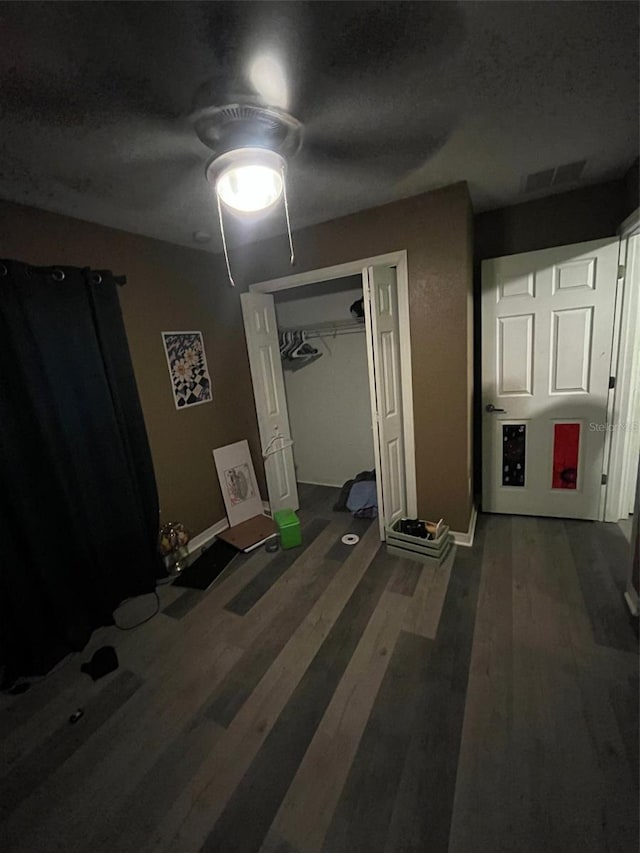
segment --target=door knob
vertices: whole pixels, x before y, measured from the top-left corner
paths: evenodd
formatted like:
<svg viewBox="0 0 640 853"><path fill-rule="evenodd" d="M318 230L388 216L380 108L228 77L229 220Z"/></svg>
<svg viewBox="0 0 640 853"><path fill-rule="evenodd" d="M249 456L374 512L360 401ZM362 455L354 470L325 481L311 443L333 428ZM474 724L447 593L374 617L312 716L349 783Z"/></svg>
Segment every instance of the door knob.
<svg viewBox="0 0 640 853"><path fill-rule="evenodd" d="M486 411L490 413L499 412L505 412L505 409L501 408L496 408L494 404L490 403L486 405Z"/></svg>

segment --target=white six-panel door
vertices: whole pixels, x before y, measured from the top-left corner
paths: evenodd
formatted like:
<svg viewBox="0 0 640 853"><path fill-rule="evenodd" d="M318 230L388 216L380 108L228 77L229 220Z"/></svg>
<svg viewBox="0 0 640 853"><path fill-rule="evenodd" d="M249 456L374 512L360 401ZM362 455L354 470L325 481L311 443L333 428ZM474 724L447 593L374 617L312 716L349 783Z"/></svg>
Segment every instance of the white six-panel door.
<svg viewBox="0 0 640 853"><path fill-rule="evenodd" d="M482 264L482 394L483 416L483 507L484 511L589 519L600 519L602 479L617 274L618 240L613 238L488 260Z"/></svg>
<svg viewBox="0 0 640 853"><path fill-rule="evenodd" d="M378 437L374 436L374 444L376 448L378 476L378 498L381 526L390 526L405 514L406 497L400 357L397 289L395 268L387 266L368 267L364 274L365 315L370 364L373 363L373 376L370 369L372 408L374 423L377 427Z"/></svg>
<svg viewBox="0 0 640 853"><path fill-rule="evenodd" d="M296 510L299 505L291 440L273 295L260 293L241 293L241 301L259 430L264 458L264 466L271 512L284 508Z"/></svg>

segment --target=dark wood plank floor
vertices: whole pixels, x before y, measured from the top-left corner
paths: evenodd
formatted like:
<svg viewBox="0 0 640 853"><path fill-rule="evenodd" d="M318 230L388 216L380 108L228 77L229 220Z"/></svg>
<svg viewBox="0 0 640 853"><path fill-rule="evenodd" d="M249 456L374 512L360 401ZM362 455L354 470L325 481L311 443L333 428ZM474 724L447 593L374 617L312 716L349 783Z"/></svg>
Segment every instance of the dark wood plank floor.
<svg viewBox="0 0 640 853"><path fill-rule="evenodd" d="M215 851L219 853L468 853L481 852L636 853L638 846L638 640L623 604L621 564L628 546L616 525L504 516L481 516L473 549L461 548L439 569L390 557L377 541L377 526L332 511L337 490L301 486L304 547L271 556L262 551L237 558L206 593L161 587L162 612L142 627L124 634L113 628L98 630L85 653L72 657L23 696L1 698L1 850L124 853L128 851ZM105 642L117 646L121 668L95 684L79 671L80 663ZM362 536L357 546L347 549L339 539L349 529ZM67 718L79 706L86 712L73 727ZM154 602L140 601L141 613Z"/></svg>

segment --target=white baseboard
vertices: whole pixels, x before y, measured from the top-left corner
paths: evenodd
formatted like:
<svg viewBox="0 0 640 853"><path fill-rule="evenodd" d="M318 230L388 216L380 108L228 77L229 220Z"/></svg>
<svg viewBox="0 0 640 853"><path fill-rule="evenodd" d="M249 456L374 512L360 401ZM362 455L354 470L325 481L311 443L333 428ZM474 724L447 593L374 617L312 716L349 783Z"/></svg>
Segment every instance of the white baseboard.
<svg viewBox="0 0 640 853"><path fill-rule="evenodd" d="M228 519L225 517L200 533L193 537L189 542L187 547L189 554L191 554L209 544L216 535L229 527Z"/></svg>
<svg viewBox="0 0 640 853"><path fill-rule="evenodd" d="M455 544L465 547L471 547L473 544L478 513L475 504L473 504L468 531L466 532L451 531Z"/></svg>
<svg viewBox="0 0 640 853"><path fill-rule="evenodd" d="M475 503L472 508L468 532L451 531L455 544L465 547L471 547L473 544L478 513ZM270 515L270 506L268 502L263 501L263 507L265 514ZM224 525L214 532L209 538L229 526L225 519ZM215 525L198 536L205 536L217 526ZM307 483L310 485L327 485L319 483ZM222 522L217 523L222 525Z"/></svg>
<svg viewBox="0 0 640 853"><path fill-rule="evenodd" d="M223 531L229 528L229 522L227 517L225 517L192 538L188 543L187 548L189 556L209 545L216 536ZM271 516L269 503L266 501L262 501L263 510L267 516Z"/></svg>
<svg viewBox="0 0 640 853"><path fill-rule="evenodd" d="M298 483L306 485L310 485L321 486L341 489L345 483L338 484L322 482L312 481L306 481L298 480Z"/></svg>
<svg viewBox="0 0 640 853"><path fill-rule="evenodd" d="M639 603L638 594L634 587L630 584L629 584L624 594L624 598L631 613L634 617L638 617L639 613Z"/></svg>
<svg viewBox="0 0 640 853"><path fill-rule="evenodd" d="M189 554L191 554L207 545L221 532L229 528L229 524L228 517L223 518L192 538L189 542L187 547ZM263 501L262 504L264 513L270 516L270 506L267 501Z"/></svg>

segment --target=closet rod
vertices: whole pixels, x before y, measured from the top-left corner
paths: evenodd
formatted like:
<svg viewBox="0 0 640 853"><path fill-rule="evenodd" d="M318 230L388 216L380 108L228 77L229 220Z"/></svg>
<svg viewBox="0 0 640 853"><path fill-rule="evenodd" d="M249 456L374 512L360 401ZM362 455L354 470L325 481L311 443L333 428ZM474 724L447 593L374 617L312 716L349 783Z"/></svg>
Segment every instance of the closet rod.
<svg viewBox="0 0 640 853"><path fill-rule="evenodd" d="M304 325L293 327L280 328L278 332L303 332L307 333L307 338L312 337L321 337L327 334L347 333L364 331L365 325L363 321L353 320L346 320L344 321L331 321L319 322L315 324Z"/></svg>
<svg viewBox="0 0 640 853"><path fill-rule="evenodd" d="M340 329L334 330L328 329L325 331L314 331L306 333L306 340L311 340L321 338L333 338L339 336L363 333L365 329L364 326L362 328Z"/></svg>

